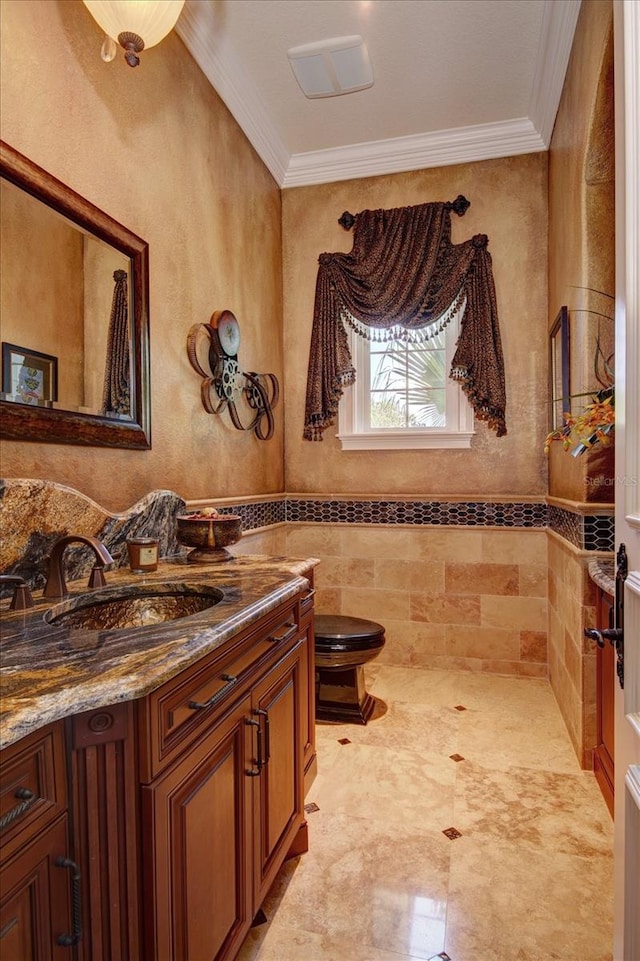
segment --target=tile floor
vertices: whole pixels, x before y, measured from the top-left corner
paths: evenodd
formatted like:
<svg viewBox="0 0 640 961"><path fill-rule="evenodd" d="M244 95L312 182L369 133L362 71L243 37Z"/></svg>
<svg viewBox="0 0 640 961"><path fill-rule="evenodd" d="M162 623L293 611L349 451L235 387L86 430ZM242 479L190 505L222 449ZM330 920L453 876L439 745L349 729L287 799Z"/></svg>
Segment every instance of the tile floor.
<svg viewBox="0 0 640 961"><path fill-rule="evenodd" d="M310 852L285 864L264 905L267 922L252 928L239 961L408 961L430 959L464 961L610 961L612 934L612 822L592 774L579 768L550 687L544 680L368 665L368 689L387 704L387 711L365 726L322 724L317 728L319 774L307 797Z"/></svg>

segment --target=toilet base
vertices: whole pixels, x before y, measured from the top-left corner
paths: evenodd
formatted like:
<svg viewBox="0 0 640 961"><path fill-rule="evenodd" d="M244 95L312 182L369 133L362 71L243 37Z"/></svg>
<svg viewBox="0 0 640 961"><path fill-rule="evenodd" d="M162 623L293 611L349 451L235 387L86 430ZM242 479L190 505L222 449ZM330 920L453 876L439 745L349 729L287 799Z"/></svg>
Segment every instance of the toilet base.
<svg viewBox="0 0 640 961"><path fill-rule="evenodd" d="M375 698L365 690L364 668L361 664L347 667L316 667L316 720L326 721L367 724L373 713L377 702Z"/></svg>

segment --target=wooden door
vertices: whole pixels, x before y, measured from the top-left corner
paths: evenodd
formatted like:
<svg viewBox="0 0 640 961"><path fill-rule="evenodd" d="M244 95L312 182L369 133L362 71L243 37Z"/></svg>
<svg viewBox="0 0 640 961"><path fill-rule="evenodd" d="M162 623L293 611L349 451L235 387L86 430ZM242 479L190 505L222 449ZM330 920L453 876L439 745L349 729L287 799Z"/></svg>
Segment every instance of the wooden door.
<svg viewBox="0 0 640 961"><path fill-rule="evenodd" d="M626 544L628 574L623 591L624 689L616 685L615 728L615 818L614 961L629 961L640 957L640 192L638 178L640 166L640 5L634 0L616 0L614 4L616 143L616 335L615 339L616 391L616 548Z"/></svg>
<svg viewBox="0 0 640 961"><path fill-rule="evenodd" d="M67 961L72 955L69 948L58 943L58 938L72 934L70 891L68 873L64 867L56 867L56 857L66 856L68 851L67 818L63 815L3 866L2 887L0 905L0 956L3 961Z"/></svg>
<svg viewBox="0 0 640 961"><path fill-rule="evenodd" d="M249 929L253 917L251 899L251 801L252 797L251 728L248 724L251 704L248 696L231 708L204 740L199 743L163 777L143 789L142 807L144 836L143 853L147 851L148 864L145 887L148 918L148 957L161 961L222 961L235 956Z"/></svg>
<svg viewBox="0 0 640 961"><path fill-rule="evenodd" d="M303 791L304 771L303 714L307 709L306 661L302 657L305 640L301 638L290 652L270 671L256 688L252 702L252 717L260 726L257 730L259 745L256 758L260 773L254 784L254 909L259 907L273 881L303 822Z"/></svg>

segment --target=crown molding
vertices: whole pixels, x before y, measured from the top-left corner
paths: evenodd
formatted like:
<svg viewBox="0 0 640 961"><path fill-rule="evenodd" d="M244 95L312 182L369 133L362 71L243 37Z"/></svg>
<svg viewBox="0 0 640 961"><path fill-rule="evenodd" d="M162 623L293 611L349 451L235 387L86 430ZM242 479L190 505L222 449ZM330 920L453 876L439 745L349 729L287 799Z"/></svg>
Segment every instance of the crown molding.
<svg viewBox="0 0 640 961"><path fill-rule="evenodd" d="M562 92L582 0L561 0L561 2L546 4L544 8L543 21L536 65L529 104L529 116L535 128L548 149L550 144L558 108Z"/></svg>
<svg viewBox="0 0 640 961"><path fill-rule="evenodd" d="M207 3L186 4L176 26L176 31L194 59L227 107L278 184L281 187L289 164L290 157L275 128L268 119L268 110L252 84L248 83L236 54L221 33L216 33L216 27Z"/></svg>
<svg viewBox="0 0 640 961"><path fill-rule="evenodd" d="M475 161L542 151L547 147L527 118L498 123L463 127L423 134L292 155L282 186L288 187L331 182Z"/></svg>
<svg viewBox="0 0 640 961"><path fill-rule="evenodd" d="M546 4L529 107L530 116L496 123L464 127L290 155L273 124L268 120L268 111L255 88L248 82L239 59L221 31L217 31L208 3L186 4L175 29L198 65L228 108L279 186L283 188L333 182L543 151L549 146L582 0L558 0Z"/></svg>

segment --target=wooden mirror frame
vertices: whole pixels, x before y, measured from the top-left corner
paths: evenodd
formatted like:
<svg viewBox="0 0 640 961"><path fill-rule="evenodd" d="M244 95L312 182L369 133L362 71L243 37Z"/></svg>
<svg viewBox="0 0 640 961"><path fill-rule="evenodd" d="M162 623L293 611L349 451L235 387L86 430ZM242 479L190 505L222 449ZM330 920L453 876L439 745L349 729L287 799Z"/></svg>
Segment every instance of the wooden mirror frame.
<svg viewBox="0 0 640 961"><path fill-rule="evenodd" d="M36 407L0 399L0 437L16 440L133 449L149 449L151 445L150 420L149 327L148 305L149 299L149 264L147 243L7 144L0 140L0 176L64 216L82 229L129 257L131 262L130 290L132 299L131 324L133 354L131 366L132 421L118 420L98 415L56 409Z"/></svg>

